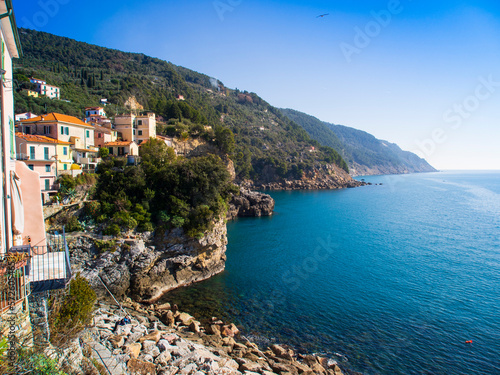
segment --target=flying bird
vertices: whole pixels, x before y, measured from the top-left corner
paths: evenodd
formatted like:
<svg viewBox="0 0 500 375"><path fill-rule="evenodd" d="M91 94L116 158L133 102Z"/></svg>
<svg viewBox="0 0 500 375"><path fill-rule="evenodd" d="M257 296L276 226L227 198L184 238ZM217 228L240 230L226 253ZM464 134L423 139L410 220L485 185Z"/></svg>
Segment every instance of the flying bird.
<svg viewBox="0 0 500 375"><path fill-rule="evenodd" d="M329 15L329 13L325 14L323 14L316 17L317 18L322 18Z"/></svg>

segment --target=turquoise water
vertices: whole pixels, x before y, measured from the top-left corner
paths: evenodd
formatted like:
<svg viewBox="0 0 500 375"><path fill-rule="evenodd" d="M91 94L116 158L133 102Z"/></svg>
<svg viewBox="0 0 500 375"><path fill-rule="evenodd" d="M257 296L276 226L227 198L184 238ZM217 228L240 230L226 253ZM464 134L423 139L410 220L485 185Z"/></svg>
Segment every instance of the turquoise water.
<svg viewBox="0 0 500 375"><path fill-rule="evenodd" d="M267 345L266 339L293 344L300 351L322 353L337 360L346 369L365 374L500 374L500 172L446 172L416 175L367 177L367 181L384 185L336 191L270 193L276 201L275 215L267 218L239 219L228 224L229 241L226 270L222 275L169 296L180 301L187 295L194 297L182 307L193 308L197 314L207 315L226 310L227 318L242 324L245 334Z"/></svg>

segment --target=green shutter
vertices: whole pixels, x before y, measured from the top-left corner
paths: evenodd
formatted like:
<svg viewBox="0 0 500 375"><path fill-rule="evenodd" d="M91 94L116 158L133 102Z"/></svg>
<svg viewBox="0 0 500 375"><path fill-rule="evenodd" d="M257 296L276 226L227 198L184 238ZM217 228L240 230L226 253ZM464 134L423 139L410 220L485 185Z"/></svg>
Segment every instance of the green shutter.
<svg viewBox="0 0 500 375"><path fill-rule="evenodd" d="M12 118L9 117L10 133L10 141L11 151L10 155L12 159L15 159L16 157L15 144L15 124Z"/></svg>
<svg viewBox="0 0 500 375"><path fill-rule="evenodd" d="M5 65L5 44L3 40L1 42L1 68L4 69Z"/></svg>

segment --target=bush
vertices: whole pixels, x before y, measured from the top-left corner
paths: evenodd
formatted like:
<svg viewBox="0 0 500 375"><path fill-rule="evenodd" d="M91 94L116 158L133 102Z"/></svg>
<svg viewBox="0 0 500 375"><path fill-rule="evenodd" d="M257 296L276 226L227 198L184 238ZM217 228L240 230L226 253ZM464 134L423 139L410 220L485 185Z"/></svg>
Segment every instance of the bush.
<svg viewBox="0 0 500 375"><path fill-rule="evenodd" d="M97 240L96 242L95 240L95 245L101 254L102 253L109 251L114 252L118 249L118 247L115 240L107 241L102 240L104 241Z"/></svg>
<svg viewBox="0 0 500 375"><path fill-rule="evenodd" d="M107 235L117 236L118 235L121 233L121 228L116 224L111 224L104 230L104 234Z"/></svg>
<svg viewBox="0 0 500 375"><path fill-rule="evenodd" d="M81 224L76 216L71 216L68 220L66 225L65 226L65 230L67 233L77 231L82 231L83 229L82 225Z"/></svg>
<svg viewBox="0 0 500 375"><path fill-rule="evenodd" d="M91 321L93 308L96 299L96 295L86 279L82 277L78 274L70 283L69 287L66 288L64 293L55 296L49 302L51 312L49 316L49 321L52 343L56 345L64 343L73 338Z"/></svg>
<svg viewBox="0 0 500 375"><path fill-rule="evenodd" d="M42 353L38 353L31 350L22 349L19 350L16 365L16 369L12 369L1 357L0 362L0 374L19 374L42 375L67 375L66 373L60 370L56 360L49 358Z"/></svg>

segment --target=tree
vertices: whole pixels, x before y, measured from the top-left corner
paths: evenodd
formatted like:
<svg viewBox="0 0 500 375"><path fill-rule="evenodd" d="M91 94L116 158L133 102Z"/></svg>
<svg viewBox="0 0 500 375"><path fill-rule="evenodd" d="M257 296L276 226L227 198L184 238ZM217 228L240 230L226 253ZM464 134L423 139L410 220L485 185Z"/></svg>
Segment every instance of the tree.
<svg viewBox="0 0 500 375"><path fill-rule="evenodd" d="M234 134L231 130L222 126L218 125L215 129L215 137L216 143L221 151L226 154L230 155L234 152L235 146Z"/></svg>
<svg viewBox="0 0 500 375"><path fill-rule="evenodd" d="M105 158L109 156L109 149L105 147L101 147L99 150L99 157L101 158Z"/></svg>

